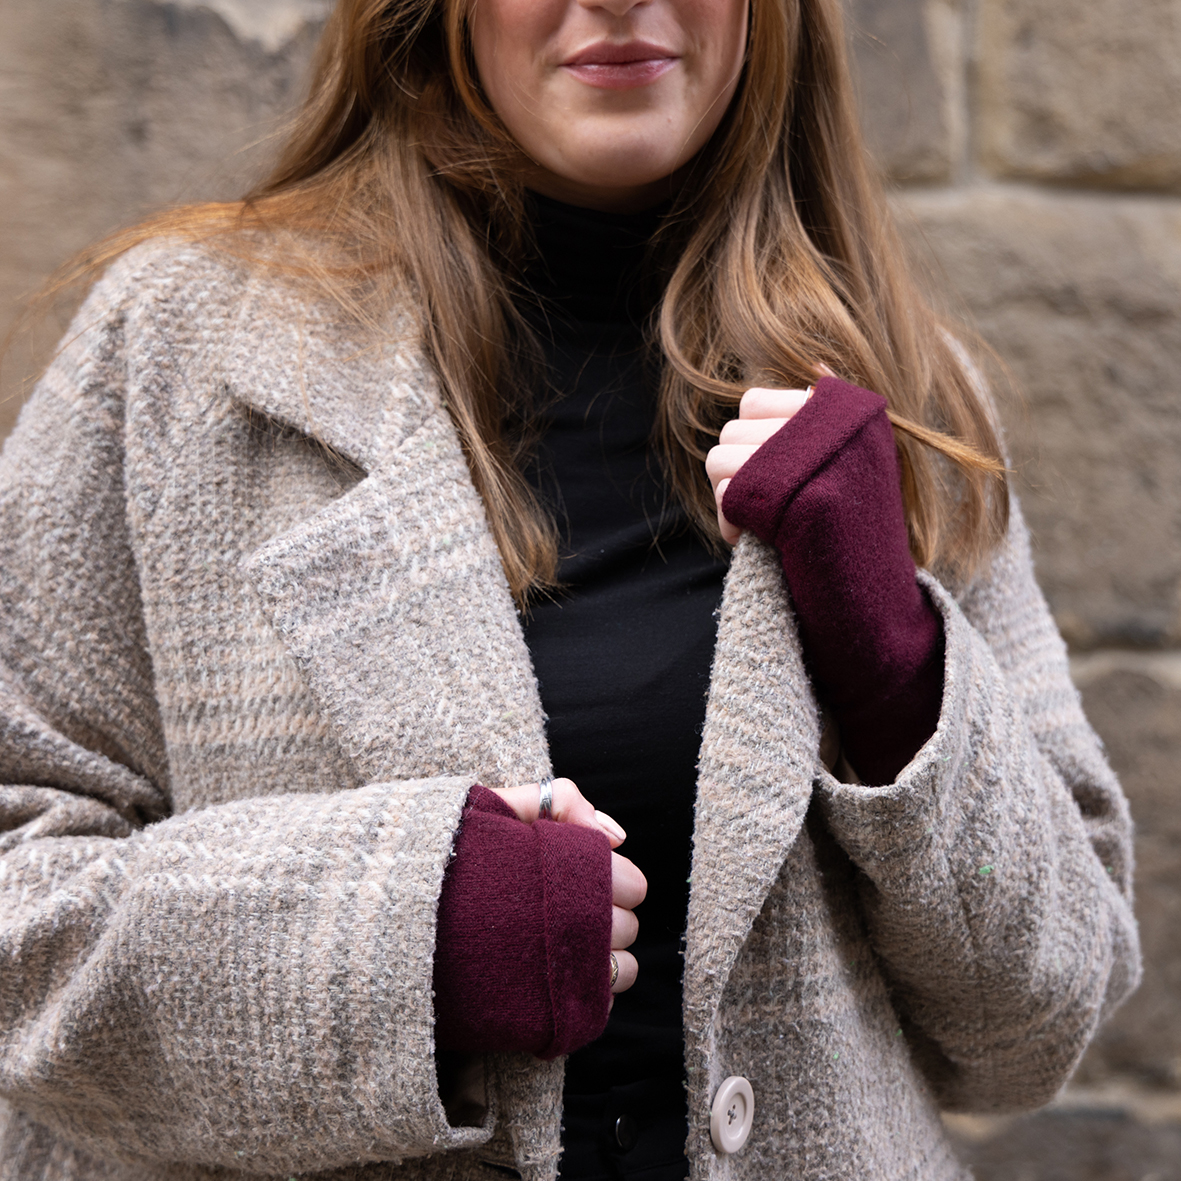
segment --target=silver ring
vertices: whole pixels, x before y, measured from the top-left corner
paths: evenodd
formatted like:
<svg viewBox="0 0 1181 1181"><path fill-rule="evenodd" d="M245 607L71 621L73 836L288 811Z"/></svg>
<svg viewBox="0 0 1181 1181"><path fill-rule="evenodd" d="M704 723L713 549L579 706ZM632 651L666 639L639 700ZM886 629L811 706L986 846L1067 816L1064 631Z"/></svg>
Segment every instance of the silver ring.
<svg viewBox="0 0 1181 1181"><path fill-rule="evenodd" d="M611 952L610 956L611 968L611 975L609 987L613 989L618 980L619 972L619 965L618 960L615 954Z"/></svg>
<svg viewBox="0 0 1181 1181"><path fill-rule="evenodd" d="M554 780L551 775L542 779L539 784L539 796L538 819L553 820L553 784Z"/></svg>

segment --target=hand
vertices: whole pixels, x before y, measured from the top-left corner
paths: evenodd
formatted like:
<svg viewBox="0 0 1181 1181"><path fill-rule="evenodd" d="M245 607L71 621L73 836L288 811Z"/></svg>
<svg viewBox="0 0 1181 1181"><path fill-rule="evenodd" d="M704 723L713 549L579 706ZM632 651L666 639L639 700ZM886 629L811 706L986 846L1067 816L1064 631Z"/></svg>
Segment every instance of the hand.
<svg viewBox="0 0 1181 1181"><path fill-rule="evenodd" d="M714 489L718 519L723 539L731 546L736 543L742 531L727 520L723 512L722 504L725 491L730 481L759 447L779 431L802 407L811 395L811 390L777 390L755 387L746 391L740 402L739 418L725 423L719 437L719 443L708 451L705 463L706 470Z"/></svg>
<svg viewBox="0 0 1181 1181"><path fill-rule="evenodd" d="M629 859L612 852L613 911L612 915L611 948L619 964L618 977L612 991L618 993L631 987L639 973L635 956L624 950L634 942L638 933L638 920L633 911L646 897L647 885L644 875ZM554 822L571 823L600 830L607 836L613 850L623 843L627 834L611 817L594 809L571 780L557 777L552 784L553 797L552 812ZM538 819L540 785L534 784L494 790L513 810L520 820L530 824Z"/></svg>

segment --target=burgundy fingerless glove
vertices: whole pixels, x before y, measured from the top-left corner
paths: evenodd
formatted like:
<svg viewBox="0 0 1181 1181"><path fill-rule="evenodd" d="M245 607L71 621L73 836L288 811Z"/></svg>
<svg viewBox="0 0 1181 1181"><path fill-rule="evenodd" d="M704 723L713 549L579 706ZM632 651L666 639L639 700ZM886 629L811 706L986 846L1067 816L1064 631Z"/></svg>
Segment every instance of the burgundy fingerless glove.
<svg viewBox="0 0 1181 1181"><path fill-rule="evenodd" d="M469 1052L526 1051L545 1059L568 1053L596 1039L605 1029L610 1001L609 970L612 894L610 846L603 832L545 820L525 825L496 793L478 785L470 790L443 886L438 911L434 977L437 1048Z"/></svg>
<svg viewBox="0 0 1181 1181"><path fill-rule="evenodd" d="M823 378L801 410L747 461L725 490L722 509L730 523L750 530L778 550L796 614L805 657L819 697L836 715L845 755L864 783L891 783L935 731L942 703L944 638L941 618L918 582L909 549L896 449L884 398L834 378Z"/></svg>

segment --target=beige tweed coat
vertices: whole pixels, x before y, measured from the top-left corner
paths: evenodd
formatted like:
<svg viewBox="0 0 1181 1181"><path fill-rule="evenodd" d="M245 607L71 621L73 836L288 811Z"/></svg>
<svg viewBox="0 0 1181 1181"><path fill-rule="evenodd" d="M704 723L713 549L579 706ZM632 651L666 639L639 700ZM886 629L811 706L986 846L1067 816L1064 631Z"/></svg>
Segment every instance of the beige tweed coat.
<svg viewBox="0 0 1181 1181"><path fill-rule="evenodd" d="M504 1054L471 1063L467 1120L437 1092L431 985L435 908L454 830L469 785L528 782L549 769L543 715L519 621L446 408L412 344L361 333L328 309L195 247L153 243L120 260L95 289L5 447L0 472L0 1136L2 1181L243 1181L256 1175L439 1181L552 1180L558 1165L563 1064ZM1136 985L1128 809L1068 678L1066 654L1032 576L1027 534L1015 510L1010 538L985 577L953 592L925 574L947 630L946 696L937 732L892 785L851 787L832 778L818 758L818 717L775 555L744 538L726 580L700 762L684 984L693 1179L943 1181L966 1177L943 1133L938 1110L1000 1110L1043 1104L1061 1087L1101 1019ZM751 1140L738 1155L715 1155L707 1130L712 1093L733 1073L751 1080L757 1105Z"/></svg>

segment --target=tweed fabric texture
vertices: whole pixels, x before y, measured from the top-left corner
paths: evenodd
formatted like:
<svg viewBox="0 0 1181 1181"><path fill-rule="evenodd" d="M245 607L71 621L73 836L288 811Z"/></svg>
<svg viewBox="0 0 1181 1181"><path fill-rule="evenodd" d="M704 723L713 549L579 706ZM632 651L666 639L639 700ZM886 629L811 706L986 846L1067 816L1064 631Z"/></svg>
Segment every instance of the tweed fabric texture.
<svg viewBox="0 0 1181 1181"><path fill-rule="evenodd" d="M160 242L128 254L96 286L6 446L0 469L0 1089L0 1180L203 1181L312 1174L339 1181L474 1181L516 1170L529 1181L553 1181L560 1145L562 1062L498 1053L472 1062L464 1077L480 1115L453 1126L435 1080L431 986L436 906L453 835L470 785L526 782L549 770L543 716L520 627L478 496L431 376L397 322L381 335L348 326L336 311L198 247ZM749 536L738 545L724 591L701 756L685 966L685 1021L692 1178L961 1179L937 1111L1014 1109L1045 1103L1063 1083L1102 1017L1136 985L1128 810L1069 682L1065 651L1033 579L1026 532L1016 509L1008 543L975 585L951 589L923 574L947 635L944 705L936 733L891 785L843 785L819 761L819 723L776 553ZM707 1119L715 1086L732 1073L750 1078L758 1105L750 1143L733 1157L713 1153Z"/></svg>

